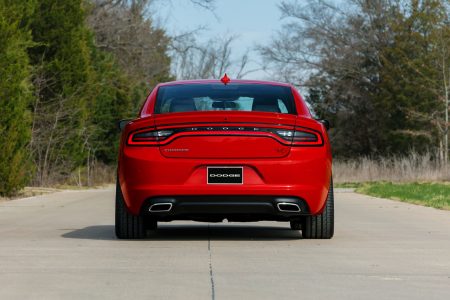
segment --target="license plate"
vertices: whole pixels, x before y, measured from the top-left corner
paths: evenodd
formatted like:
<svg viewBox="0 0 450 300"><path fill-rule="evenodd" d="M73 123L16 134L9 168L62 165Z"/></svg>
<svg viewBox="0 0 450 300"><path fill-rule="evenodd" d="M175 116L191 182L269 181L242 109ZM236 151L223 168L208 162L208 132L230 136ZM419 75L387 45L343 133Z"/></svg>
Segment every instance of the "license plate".
<svg viewBox="0 0 450 300"><path fill-rule="evenodd" d="M207 184L243 184L243 167L207 167Z"/></svg>

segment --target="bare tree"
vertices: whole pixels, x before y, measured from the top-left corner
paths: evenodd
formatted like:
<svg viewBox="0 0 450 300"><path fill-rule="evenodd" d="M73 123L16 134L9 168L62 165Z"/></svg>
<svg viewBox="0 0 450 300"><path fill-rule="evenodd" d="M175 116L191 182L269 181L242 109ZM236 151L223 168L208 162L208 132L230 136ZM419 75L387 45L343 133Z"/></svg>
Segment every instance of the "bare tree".
<svg viewBox="0 0 450 300"><path fill-rule="evenodd" d="M168 66L170 63L170 58L167 54L169 47L177 43L179 48L181 40L193 42L182 37L194 37L194 32L185 33L177 37L171 37L166 34L165 30L154 25L153 21L154 11L154 5L162 0L94 0L94 6L88 19L88 23L95 33L96 43L97 47L114 54L123 69L132 77L141 82L153 82L155 77L161 77L160 74L169 74ZM199 7L213 11L214 9L215 0L183 0L190 2ZM175 2L175 0L168 0L165 4Z"/></svg>
<svg viewBox="0 0 450 300"><path fill-rule="evenodd" d="M32 134L29 147L36 167L36 175L33 183L40 186L50 185L67 178L65 178L76 163L72 158L64 153L64 149L65 145L70 144L72 139L78 134L70 124L71 124L78 113L77 107L72 104L80 97L82 86L69 95L57 94L55 98L51 99L46 98L43 91L51 91L57 83L58 73L51 76L45 75L41 66L37 66L33 80L34 85L35 99L33 106Z"/></svg>
<svg viewBox="0 0 450 300"><path fill-rule="evenodd" d="M246 53L233 59L233 44L236 40L236 36L229 36L222 38L212 39L203 44L197 42L194 34L188 34L174 39L172 46L173 72L178 79L183 79L219 78L225 73L227 73L235 78L241 78L254 71L248 69L249 57L249 49Z"/></svg>
<svg viewBox="0 0 450 300"><path fill-rule="evenodd" d="M268 46L260 46L259 51L263 58L268 69L273 71L274 75L279 74L283 79L296 84L312 84L308 81L312 74L318 74L327 70L333 70L335 74L358 78L362 77L364 81L368 83L372 82L371 73L366 72L359 67L361 61L370 60L376 66L380 66L379 48L390 41L389 29L386 22L392 14L387 3L393 1L385 0L364 1L360 0L351 0L337 6L330 1L320 0L309 0L301 2L291 1L283 1L279 7L283 19L287 21Z"/></svg>
<svg viewBox="0 0 450 300"><path fill-rule="evenodd" d="M157 75L168 73L168 67L170 63L170 59L167 55L167 50L170 40L163 29L154 27L151 19L145 17L147 8L151 1L147 0L119 1L108 0L110 1L98 1L88 19L88 23L95 33L96 46L101 49L114 54L122 68L126 71L128 76L139 82L152 82Z"/></svg>
<svg viewBox="0 0 450 300"><path fill-rule="evenodd" d="M168 36L163 29L155 27L152 22L154 11L153 5L161 0L97 0L88 21L96 34L96 44L101 49L113 53L121 65L129 75L142 82L150 82L160 74L168 73L167 67L170 59L173 73L178 79L207 78L218 78L228 71L234 78L240 78L256 70L248 70L249 58L249 50L238 58L233 58L232 45L236 40L236 36L229 36L222 38L211 39L205 43L198 43L198 34L205 28L201 27L189 32L184 32L176 36ZM215 0L186 0L202 8L214 11ZM166 56L167 50L170 50L170 58ZM170 0L170 4L176 1Z"/></svg>
<svg viewBox="0 0 450 300"><path fill-rule="evenodd" d="M144 10L149 7L154 3L160 1L170 2L175 1L182 1L180 0L92 0L93 4L94 4L96 9L104 7L115 7L119 6L126 7L135 7L140 11ZM193 4L205 9L213 11L215 7L216 0L184 0L190 2Z"/></svg>

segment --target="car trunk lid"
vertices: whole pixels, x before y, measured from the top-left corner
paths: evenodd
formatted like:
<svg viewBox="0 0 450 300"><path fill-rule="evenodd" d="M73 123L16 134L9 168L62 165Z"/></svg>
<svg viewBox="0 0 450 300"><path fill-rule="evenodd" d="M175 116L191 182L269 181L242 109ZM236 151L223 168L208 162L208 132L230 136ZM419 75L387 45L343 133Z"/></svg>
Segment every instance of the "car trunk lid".
<svg viewBox="0 0 450 300"><path fill-rule="evenodd" d="M161 154L166 157L177 158L215 158L220 159L253 158L257 159L266 158L279 158L287 156L290 151L290 139L280 137L280 132L293 130L295 126L296 116L288 114L257 112L216 111L218 112L193 112L162 114L154 115L156 130L166 130L174 133L169 138L159 144Z"/></svg>

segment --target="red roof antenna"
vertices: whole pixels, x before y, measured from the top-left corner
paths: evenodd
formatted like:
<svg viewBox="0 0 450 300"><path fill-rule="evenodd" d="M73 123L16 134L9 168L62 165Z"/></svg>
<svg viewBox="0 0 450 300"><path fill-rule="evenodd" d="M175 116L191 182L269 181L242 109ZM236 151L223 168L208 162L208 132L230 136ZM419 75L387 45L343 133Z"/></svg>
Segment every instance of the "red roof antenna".
<svg viewBox="0 0 450 300"><path fill-rule="evenodd" d="M228 77L226 73L225 73L223 77L220 79L223 84L226 85L231 81L229 77Z"/></svg>

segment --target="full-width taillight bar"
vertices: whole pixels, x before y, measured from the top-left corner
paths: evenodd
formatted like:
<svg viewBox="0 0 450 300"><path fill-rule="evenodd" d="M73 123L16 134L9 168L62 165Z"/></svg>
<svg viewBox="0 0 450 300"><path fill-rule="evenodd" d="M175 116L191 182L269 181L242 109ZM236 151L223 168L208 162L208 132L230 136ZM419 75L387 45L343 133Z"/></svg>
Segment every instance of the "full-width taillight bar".
<svg viewBox="0 0 450 300"><path fill-rule="evenodd" d="M295 146L323 146L323 139L321 134L314 130L308 128L296 127L295 130L289 129L264 128L260 127L251 127L225 126L219 127L215 127L193 127L170 129L159 130L148 128L136 131L129 134L127 141L128 145L137 146L156 146L160 144L164 144L164 141L168 139L175 134L184 133L206 134L207 131L213 136L215 132L218 135L223 135L229 132L236 134L261 136L261 134L268 133L274 135L280 143Z"/></svg>

